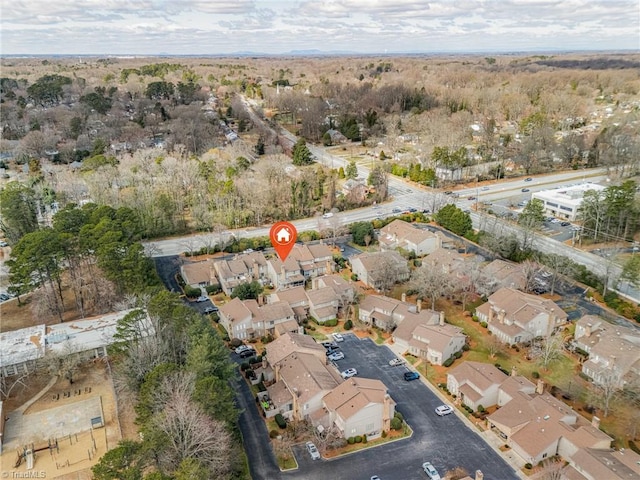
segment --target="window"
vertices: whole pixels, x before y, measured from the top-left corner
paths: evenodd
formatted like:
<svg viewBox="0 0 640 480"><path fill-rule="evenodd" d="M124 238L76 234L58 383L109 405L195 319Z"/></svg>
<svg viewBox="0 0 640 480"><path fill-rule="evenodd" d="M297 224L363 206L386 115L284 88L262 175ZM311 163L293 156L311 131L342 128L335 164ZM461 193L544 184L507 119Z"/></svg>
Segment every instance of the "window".
<svg viewBox="0 0 640 480"><path fill-rule="evenodd" d="M557 203L547 202L546 201L546 205L549 207L557 208L558 206L558 204Z"/></svg>
<svg viewBox="0 0 640 480"><path fill-rule="evenodd" d="M571 212L574 210L570 207L568 207L561 205L560 204L560 209L563 210Z"/></svg>
<svg viewBox="0 0 640 480"><path fill-rule="evenodd" d="M374 424L372 423L368 424L367 424L365 428L365 431L370 432L374 429Z"/></svg>

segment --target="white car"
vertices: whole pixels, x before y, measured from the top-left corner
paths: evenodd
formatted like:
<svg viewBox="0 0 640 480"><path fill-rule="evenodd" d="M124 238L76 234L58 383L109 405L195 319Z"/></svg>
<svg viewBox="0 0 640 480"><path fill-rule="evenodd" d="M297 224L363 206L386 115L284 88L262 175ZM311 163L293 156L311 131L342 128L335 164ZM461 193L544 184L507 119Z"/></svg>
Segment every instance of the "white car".
<svg viewBox="0 0 640 480"><path fill-rule="evenodd" d="M344 341L344 337L343 335L339 333L335 333L334 335L333 333L333 337L336 342L342 342Z"/></svg>
<svg viewBox="0 0 640 480"><path fill-rule="evenodd" d="M342 372L341 371L341 376L345 379L350 378L357 375L357 370L354 368L350 368L346 370Z"/></svg>
<svg viewBox="0 0 640 480"><path fill-rule="evenodd" d="M239 346L235 349L235 353L238 354L239 354L245 351L250 350L253 348L245 344Z"/></svg>
<svg viewBox="0 0 640 480"><path fill-rule="evenodd" d="M331 212L324 213L322 217L326 219L329 218L333 217L335 215Z"/></svg>
<svg viewBox="0 0 640 480"><path fill-rule="evenodd" d="M440 416L444 416L453 413L453 408L449 405L444 404L440 406L435 409L436 414Z"/></svg>
<svg viewBox="0 0 640 480"><path fill-rule="evenodd" d="M399 358L394 358L388 362L390 366L399 366L404 364L405 362L405 361Z"/></svg>
<svg viewBox="0 0 640 480"><path fill-rule="evenodd" d="M328 359L332 361L335 361L340 360L345 358L345 357L344 353L340 351L336 351L328 356Z"/></svg>
<svg viewBox="0 0 640 480"><path fill-rule="evenodd" d="M196 300L197 303L205 302L209 300L209 297L204 295L199 297Z"/></svg>
<svg viewBox="0 0 640 480"><path fill-rule="evenodd" d="M430 462L426 462L422 464L422 467L424 471L428 476L430 480L441 480L441 478L438 472L437 471Z"/></svg>
<svg viewBox="0 0 640 480"><path fill-rule="evenodd" d="M317 448L314 443L310 442L306 442L306 447L312 459L313 460L317 460L321 458L320 454Z"/></svg>

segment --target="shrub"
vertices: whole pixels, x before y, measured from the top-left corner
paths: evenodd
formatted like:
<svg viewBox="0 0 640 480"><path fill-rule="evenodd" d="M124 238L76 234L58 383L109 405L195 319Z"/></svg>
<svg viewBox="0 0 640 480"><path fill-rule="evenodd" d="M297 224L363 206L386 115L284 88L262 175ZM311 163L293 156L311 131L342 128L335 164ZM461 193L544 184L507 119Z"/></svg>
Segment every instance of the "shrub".
<svg viewBox="0 0 640 480"><path fill-rule="evenodd" d="M282 414L279 413L275 415L274 419L280 429L285 429L286 427L286 421Z"/></svg>
<svg viewBox="0 0 640 480"><path fill-rule="evenodd" d="M240 367L241 371L245 372L244 371L250 368L250 364L247 362L243 362Z"/></svg>
<svg viewBox="0 0 640 480"><path fill-rule="evenodd" d="M458 359L462 357L462 352L460 351L458 351L454 353L454 357L457 359Z"/></svg>
<svg viewBox="0 0 640 480"><path fill-rule="evenodd" d="M353 281L358 281L358 277L357 274L353 273L352 272L351 279Z"/></svg>
<svg viewBox="0 0 640 480"><path fill-rule="evenodd" d="M478 404L477 411L481 413L485 412L485 408L480 404L479 406Z"/></svg>
<svg viewBox="0 0 640 480"><path fill-rule="evenodd" d="M355 437L355 443L362 443L362 436L358 435L356 436Z"/></svg>
<svg viewBox="0 0 640 480"><path fill-rule="evenodd" d="M367 437L366 433L365 435L362 436L362 443L366 444L368 440Z"/></svg>
<svg viewBox="0 0 640 480"><path fill-rule="evenodd" d="M468 344L464 344L466 345L463 345L462 350L464 351L468 351L470 350L470 346Z"/></svg>
<svg viewBox="0 0 640 480"><path fill-rule="evenodd" d="M528 470L532 469L532 464L530 463L526 463L524 466L524 468Z"/></svg>
<svg viewBox="0 0 640 480"><path fill-rule="evenodd" d="M485 321L481 322L480 321L480 325L484 328L487 328L488 325L487 322L483 322Z"/></svg>
<svg viewBox="0 0 640 480"><path fill-rule="evenodd" d="M402 421L404 420L403 416L400 412L396 411L394 415L394 418L398 418Z"/></svg>
<svg viewBox="0 0 640 480"><path fill-rule="evenodd" d="M351 330L353 328L353 324L351 320L349 318L344 324L344 329L347 330Z"/></svg>
<svg viewBox="0 0 640 480"><path fill-rule="evenodd" d="M448 367L452 365L455 359L454 357L449 357L444 363L443 361L443 366L446 367Z"/></svg>
<svg viewBox="0 0 640 480"><path fill-rule="evenodd" d="M266 388L263 382L262 381L258 383L257 386L259 392L265 392L266 390Z"/></svg>
<svg viewBox="0 0 640 480"><path fill-rule="evenodd" d="M532 377L535 379L539 379L540 377L540 375L538 371L533 371L532 373Z"/></svg>
<svg viewBox="0 0 640 480"><path fill-rule="evenodd" d="M472 319L474 322L478 322L479 320L477 316L478 315L473 314L475 315L472 315Z"/></svg>
<svg viewBox="0 0 640 480"><path fill-rule="evenodd" d="M230 342L230 347L235 348L236 348L242 344L242 342L241 340L237 338L233 338Z"/></svg>
<svg viewBox="0 0 640 480"><path fill-rule="evenodd" d="M390 425L391 429L395 430L399 430L402 429L402 422L399 418L395 417L391 420Z"/></svg>
<svg viewBox="0 0 640 480"><path fill-rule="evenodd" d="M323 325L327 327L333 327L337 325L338 321L337 319L331 319L324 322Z"/></svg>
<svg viewBox="0 0 640 480"><path fill-rule="evenodd" d="M187 297L190 298L196 298L200 296L201 295L201 291L199 288L195 288L188 285L187 284L184 288L184 292Z"/></svg>
<svg viewBox="0 0 640 480"><path fill-rule="evenodd" d="M273 338L270 334L262 337L261 336L261 341L263 344L267 344L273 341Z"/></svg>
<svg viewBox="0 0 640 480"><path fill-rule="evenodd" d="M272 439L274 439L278 437L280 435L278 431L276 430L271 430L269 433L269 437Z"/></svg>
<svg viewBox="0 0 640 480"><path fill-rule="evenodd" d="M386 438L387 436L387 431L385 430L383 430L381 436L383 437L381 438Z"/></svg>
<svg viewBox="0 0 640 480"><path fill-rule="evenodd" d="M347 439L347 443L351 445L353 445L355 443L355 439L354 437L350 437Z"/></svg>
<svg viewBox="0 0 640 480"><path fill-rule="evenodd" d="M220 285L218 284L213 284L205 287L206 292L209 294L216 294L221 292L222 291Z"/></svg>

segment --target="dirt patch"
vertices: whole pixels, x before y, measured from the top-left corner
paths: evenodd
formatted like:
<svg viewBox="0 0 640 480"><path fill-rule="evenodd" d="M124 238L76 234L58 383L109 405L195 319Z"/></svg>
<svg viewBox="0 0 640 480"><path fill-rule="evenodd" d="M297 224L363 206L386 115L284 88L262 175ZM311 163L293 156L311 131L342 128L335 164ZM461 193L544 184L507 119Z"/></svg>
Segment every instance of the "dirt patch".
<svg viewBox="0 0 640 480"><path fill-rule="evenodd" d="M19 466L15 467L18 457L15 445L22 447L34 441L34 448L43 450L36 452L33 470L42 476L38 478L85 479L92 478L90 469L106 451L115 447L122 437L110 372L107 364L101 361L86 363L77 373L74 383L70 384L68 380L60 379L34 403L25 409L23 418L28 420L28 416L34 414L41 416L59 409L72 412L88 401L101 405L104 427L98 426L91 431L90 425L60 438L38 441L28 437L29 430L21 429L25 436L14 441L12 447L5 449L0 459L4 471L9 473L9 478L17 478L26 474L26 465L27 459L23 457ZM5 428L5 433L12 428L11 418L17 419L20 414L17 409L41 390L51 378L45 375L33 375L27 379L24 387L16 389L5 405L8 418ZM50 440L55 447L57 439L57 448L48 448ZM55 416L47 420L56 422Z"/></svg>

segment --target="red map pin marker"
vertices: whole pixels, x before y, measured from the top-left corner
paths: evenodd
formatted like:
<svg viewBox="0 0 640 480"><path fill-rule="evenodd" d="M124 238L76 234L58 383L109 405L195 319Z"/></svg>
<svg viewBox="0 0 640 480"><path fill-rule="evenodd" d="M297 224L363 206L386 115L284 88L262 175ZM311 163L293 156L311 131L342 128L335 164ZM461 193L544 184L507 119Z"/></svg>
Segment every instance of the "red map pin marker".
<svg viewBox="0 0 640 480"><path fill-rule="evenodd" d="M270 233L270 239L273 246L281 260L284 262L291 251L297 239L297 230L291 223L284 221L275 223L271 228Z"/></svg>

